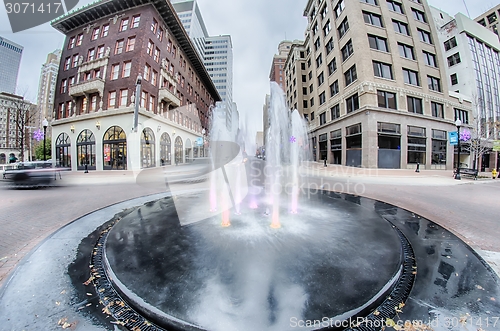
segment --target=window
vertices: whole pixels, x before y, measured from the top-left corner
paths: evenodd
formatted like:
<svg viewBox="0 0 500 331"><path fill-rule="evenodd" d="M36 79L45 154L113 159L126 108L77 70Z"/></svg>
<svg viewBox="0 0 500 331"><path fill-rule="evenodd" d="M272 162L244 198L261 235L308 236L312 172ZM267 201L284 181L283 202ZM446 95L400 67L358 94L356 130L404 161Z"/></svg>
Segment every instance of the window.
<svg viewBox="0 0 500 331"><path fill-rule="evenodd" d="M114 65L113 64L111 68L111 72L110 79L113 80L118 79L119 71L119 64L115 64Z"/></svg>
<svg viewBox="0 0 500 331"><path fill-rule="evenodd" d="M444 105L440 103L435 102L431 102L431 112L433 117L442 118L444 118Z"/></svg>
<svg viewBox="0 0 500 331"><path fill-rule="evenodd" d="M407 138L408 152L407 156L408 156L407 162L410 164L415 163L425 164L426 160L426 129L424 128L412 126L408 126Z"/></svg>
<svg viewBox="0 0 500 331"><path fill-rule="evenodd" d="M487 16L487 17L489 24L492 24L496 22L497 21L497 17L495 13L493 13Z"/></svg>
<svg viewBox="0 0 500 331"><path fill-rule="evenodd" d="M463 124L469 124L468 117L468 113L467 111L455 108L454 107L455 121L458 119L460 119L461 120Z"/></svg>
<svg viewBox="0 0 500 331"><path fill-rule="evenodd" d="M332 97L339 93L339 89L338 80L337 80L331 84L330 87L330 97Z"/></svg>
<svg viewBox="0 0 500 331"><path fill-rule="evenodd" d="M129 62L125 62L123 68L122 73L122 77L128 77L130 76L131 66L131 61L127 61Z"/></svg>
<svg viewBox="0 0 500 331"><path fill-rule="evenodd" d="M418 76L418 72L408 69L404 68L403 69L404 82L407 84L410 84L420 86Z"/></svg>
<svg viewBox="0 0 500 331"><path fill-rule="evenodd" d="M153 18L153 20L150 28L154 35L155 34L156 34L158 27L158 21L157 23L156 19Z"/></svg>
<svg viewBox="0 0 500 331"><path fill-rule="evenodd" d="M421 41L427 43L432 44L431 34L427 31L421 29L417 29L419 37Z"/></svg>
<svg viewBox="0 0 500 331"><path fill-rule="evenodd" d="M72 58L72 62L71 67L74 68L78 65L78 54L74 54Z"/></svg>
<svg viewBox="0 0 500 331"><path fill-rule="evenodd" d="M108 102L108 108L115 108L116 104L116 91L111 91L110 93L109 91Z"/></svg>
<svg viewBox="0 0 500 331"><path fill-rule="evenodd" d="M65 60L64 65L64 70L68 70L70 67L71 58L69 57L68 56Z"/></svg>
<svg viewBox="0 0 500 331"><path fill-rule="evenodd" d="M434 91L441 92L440 78L439 80L438 78L431 76L427 76L428 80L428 85L429 89Z"/></svg>
<svg viewBox="0 0 500 331"><path fill-rule="evenodd" d="M160 59L160 51L158 47L156 47L154 51L154 53L153 57L154 61L158 63Z"/></svg>
<svg viewBox="0 0 500 331"><path fill-rule="evenodd" d="M93 31L92 35L91 40L95 40L99 37L100 31L100 27L96 27L98 28L94 28Z"/></svg>
<svg viewBox="0 0 500 331"><path fill-rule="evenodd" d="M312 112L310 113L311 121L314 120L314 112ZM310 105L313 106L313 103Z"/></svg>
<svg viewBox="0 0 500 331"><path fill-rule="evenodd" d="M327 36L331 29L331 27L330 20L328 20L326 24L325 24L323 28L323 32L325 37Z"/></svg>
<svg viewBox="0 0 500 331"><path fill-rule="evenodd" d="M140 19L140 15L137 15L132 17L132 23L131 28L137 28L139 27Z"/></svg>
<svg viewBox="0 0 500 331"><path fill-rule="evenodd" d="M302 78L302 82L307 82L307 76L306 75L302 75L301 78Z"/></svg>
<svg viewBox="0 0 500 331"><path fill-rule="evenodd" d="M324 112L320 114L319 117L320 125L322 125L326 123L326 112Z"/></svg>
<svg viewBox="0 0 500 331"><path fill-rule="evenodd" d="M358 95L357 93L352 96L346 99L346 105L347 113L350 113L358 109L359 109L359 100Z"/></svg>
<svg viewBox="0 0 500 331"><path fill-rule="evenodd" d="M63 79L61 82L61 86L60 91L61 94L66 93L67 89L67 79Z"/></svg>
<svg viewBox="0 0 500 331"><path fill-rule="evenodd" d="M326 45L325 44L327 55L332 51L334 47L333 38L330 38Z"/></svg>
<svg viewBox="0 0 500 331"><path fill-rule="evenodd" d="M447 51L457 46L456 38L454 37L453 37L448 40L444 42L444 46L446 52Z"/></svg>
<svg viewBox="0 0 500 331"><path fill-rule="evenodd" d="M409 0L416 3L421 4L421 0Z"/></svg>
<svg viewBox="0 0 500 331"><path fill-rule="evenodd" d="M106 37L109 33L109 24L105 24L107 25L103 25L102 28L101 34L101 38Z"/></svg>
<svg viewBox="0 0 500 331"><path fill-rule="evenodd" d="M71 37L69 40L68 45L68 49L71 49L75 47L76 41L76 37Z"/></svg>
<svg viewBox="0 0 500 331"><path fill-rule="evenodd" d="M97 51L97 58L103 58L105 53L105 49L104 45L100 45L102 46L98 46Z"/></svg>
<svg viewBox="0 0 500 331"><path fill-rule="evenodd" d="M144 68L144 76L143 76L146 81L150 81L151 70L151 66L147 64L146 64Z"/></svg>
<svg viewBox="0 0 500 331"><path fill-rule="evenodd" d="M377 0L360 0L360 2L366 3L374 5L378 5L378 4Z"/></svg>
<svg viewBox="0 0 500 331"><path fill-rule="evenodd" d="M390 64L382 63L384 62L373 61L374 76L379 77L390 79L393 79L392 71L392 67Z"/></svg>
<svg viewBox="0 0 500 331"><path fill-rule="evenodd" d="M393 25L395 32L400 33L405 35L410 36L409 29L407 24L399 21L393 20Z"/></svg>
<svg viewBox="0 0 500 331"><path fill-rule="evenodd" d="M344 0L340 0L338 4L335 6L334 10L335 14L335 18L338 18L341 14L343 11L345 7Z"/></svg>
<svg viewBox="0 0 500 331"><path fill-rule="evenodd" d="M313 107L314 105L314 98L311 98L310 101L310 106ZM311 118L312 121L313 117L313 115Z"/></svg>
<svg viewBox="0 0 500 331"><path fill-rule="evenodd" d="M424 12L421 11L414 8L412 8L413 15L415 19L416 20L425 23L427 23L426 17Z"/></svg>
<svg viewBox="0 0 500 331"><path fill-rule="evenodd" d="M328 8L325 4L321 10L320 14L322 19L325 19L328 12Z"/></svg>
<svg viewBox="0 0 500 331"><path fill-rule="evenodd" d="M391 92L377 90L378 103L378 107L393 109L397 109L396 98L396 94Z"/></svg>
<svg viewBox="0 0 500 331"><path fill-rule="evenodd" d="M307 87L303 87L302 89L303 91L303 95L307 95Z"/></svg>
<svg viewBox="0 0 500 331"><path fill-rule="evenodd" d="M308 100L303 100L303 108L307 108L307 103L308 105L307 101Z"/></svg>
<svg viewBox="0 0 500 331"><path fill-rule="evenodd" d="M82 44L83 40L83 34L79 34L77 37L76 42L76 46L80 46Z"/></svg>
<svg viewBox="0 0 500 331"><path fill-rule="evenodd" d="M425 64L434 67L438 68L437 63L437 62L435 54L430 53L425 51L423 51L424 58Z"/></svg>
<svg viewBox="0 0 500 331"><path fill-rule="evenodd" d="M452 86L453 85L457 85L458 84L458 80L456 72L454 75L453 73L450 77Z"/></svg>
<svg viewBox="0 0 500 331"><path fill-rule="evenodd" d="M309 87L309 92L311 93L314 89L313 90L313 85L312 83Z"/></svg>
<svg viewBox="0 0 500 331"><path fill-rule="evenodd" d="M407 102L408 112L412 113L423 114L422 99L417 98L409 96L407 96Z"/></svg>
<svg viewBox="0 0 500 331"><path fill-rule="evenodd" d="M156 32L156 37L161 41L162 41L164 32L165 31L161 28L159 28L157 34Z"/></svg>
<svg viewBox="0 0 500 331"><path fill-rule="evenodd" d="M158 77L158 72L154 70L153 69L151 79L151 83L154 87L155 86L157 85Z"/></svg>
<svg viewBox="0 0 500 331"><path fill-rule="evenodd" d="M399 52L401 57L407 58L413 60L415 60L415 56L414 54L413 47L402 43L398 43Z"/></svg>
<svg viewBox="0 0 500 331"><path fill-rule="evenodd" d="M461 62L460 55L458 52L448 57L447 59L449 67L450 67Z"/></svg>
<svg viewBox="0 0 500 331"><path fill-rule="evenodd" d="M386 52L388 52L387 39L379 36L372 35L368 35L368 37L370 48Z"/></svg>
<svg viewBox="0 0 500 331"><path fill-rule="evenodd" d="M121 90L120 91L120 99L119 106L121 107L125 107L127 106L128 90L129 89L123 89Z"/></svg>
<svg viewBox="0 0 500 331"><path fill-rule="evenodd" d="M341 50L342 54L343 62L353 54L353 49L352 40L350 39Z"/></svg>
<svg viewBox="0 0 500 331"><path fill-rule="evenodd" d="M325 103L326 101L326 95L324 91L319 95L319 104L321 105Z"/></svg>
<svg viewBox="0 0 500 331"><path fill-rule="evenodd" d="M151 56L153 55L154 43L150 40L149 39L146 51L148 55L149 54Z"/></svg>
<svg viewBox="0 0 500 331"><path fill-rule="evenodd" d="M349 29L349 25L348 23L347 16L342 22L338 28L339 39L342 38Z"/></svg>
<svg viewBox="0 0 500 331"><path fill-rule="evenodd" d="M127 40L126 50L127 52L132 51L134 50L135 44L135 39L136 39L134 35L133 37L129 37Z"/></svg>
<svg viewBox="0 0 500 331"><path fill-rule="evenodd" d="M87 61L91 61L95 59L95 50L96 49L92 48L88 50L87 59Z"/></svg>
<svg viewBox="0 0 500 331"><path fill-rule="evenodd" d="M120 27L120 31L124 31L128 29L129 19L127 18L123 19L122 19Z"/></svg>
<svg viewBox="0 0 500 331"><path fill-rule="evenodd" d="M313 35L316 35L318 31L318 22L314 22L316 23L314 24L312 29L313 33Z"/></svg>
<svg viewBox="0 0 500 331"><path fill-rule="evenodd" d="M97 97L96 95L92 95L90 98L90 106L89 104L90 108L89 111L95 111L97 108Z"/></svg>
<svg viewBox="0 0 500 331"><path fill-rule="evenodd" d="M344 73L346 86L347 86L353 82L357 79L356 66L354 65L350 68Z"/></svg>
<svg viewBox="0 0 500 331"><path fill-rule="evenodd" d="M322 55L320 54L316 59L316 67L319 68L321 66L322 62Z"/></svg>
<svg viewBox="0 0 500 331"><path fill-rule="evenodd" d="M121 40L117 40L116 42L115 49L115 54L121 54L123 51L124 44L124 40L122 38Z"/></svg>
<svg viewBox="0 0 500 331"><path fill-rule="evenodd" d="M340 109L339 104L336 104L330 109L331 113L331 120L336 119L340 117Z"/></svg>
<svg viewBox="0 0 500 331"><path fill-rule="evenodd" d="M388 8L392 11L402 14L404 14L402 5L401 3L390 0L387 0Z"/></svg>
<svg viewBox="0 0 500 331"><path fill-rule="evenodd" d="M324 81L324 76L322 71L318 77L318 86L321 86L322 85Z"/></svg>
<svg viewBox="0 0 500 331"><path fill-rule="evenodd" d="M142 108L146 108L147 104L148 97L148 93L144 91L142 91L141 96L140 105Z"/></svg>
<svg viewBox="0 0 500 331"><path fill-rule="evenodd" d="M318 37L315 41L314 46L316 52L320 47L321 46L320 42L320 38Z"/></svg>
<svg viewBox="0 0 500 331"><path fill-rule="evenodd" d="M336 60L334 57L328 64L328 69L329 75L330 75L336 71L337 69Z"/></svg>
<svg viewBox="0 0 500 331"><path fill-rule="evenodd" d="M148 110L150 111L154 111L155 109L155 96L151 95L149 97L149 103Z"/></svg>
<svg viewBox="0 0 500 331"><path fill-rule="evenodd" d="M377 14L369 12L363 11L363 15L365 23L373 25L380 27L383 27L381 16Z"/></svg>
<svg viewBox="0 0 500 331"><path fill-rule="evenodd" d="M447 142L446 138L447 134L446 131L432 129L432 154L431 163L435 164L446 165L446 154Z"/></svg>

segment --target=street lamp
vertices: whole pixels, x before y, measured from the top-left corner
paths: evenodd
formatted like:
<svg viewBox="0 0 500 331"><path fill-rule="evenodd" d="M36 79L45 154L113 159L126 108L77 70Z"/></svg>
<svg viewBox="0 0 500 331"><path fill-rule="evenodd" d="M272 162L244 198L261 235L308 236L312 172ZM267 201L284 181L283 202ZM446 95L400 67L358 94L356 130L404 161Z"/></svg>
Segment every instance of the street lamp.
<svg viewBox="0 0 500 331"><path fill-rule="evenodd" d="M456 181L457 180L461 180L460 171L460 128L462 124L462 121L459 119L458 118L455 122L456 128L457 126L458 144L458 155L457 168L455 176Z"/></svg>
<svg viewBox="0 0 500 331"><path fill-rule="evenodd" d="M42 120L42 124L44 131L44 136L43 149L43 153L44 161L46 161L46 130L48 126L48 122L46 118L44 118L43 122Z"/></svg>

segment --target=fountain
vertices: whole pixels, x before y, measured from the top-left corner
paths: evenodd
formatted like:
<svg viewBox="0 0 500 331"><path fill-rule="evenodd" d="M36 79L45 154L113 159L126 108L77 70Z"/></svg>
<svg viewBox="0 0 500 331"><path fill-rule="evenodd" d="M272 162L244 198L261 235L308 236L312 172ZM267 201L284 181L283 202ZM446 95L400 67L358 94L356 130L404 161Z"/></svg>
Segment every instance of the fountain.
<svg viewBox="0 0 500 331"><path fill-rule="evenodd" d="M413 253L404 235L379 215L333 193L320 191L312 195L303 187L300 175L301 164L308 159L307 135L304 123L298 112L286 109L283 91L275 84L271 85L270 128L267 134L266 162L258 160L246 161L243 149L224 130L223 119L215 109L210 133L212 161L209 181L192 189L155 201L138 208L118 222L102 235L92 262L95 267L94 283L103 303L110 312L132 330L137 321L145 318L158 328L181 330L285 330L300 326L304 329L339 328L354 327L353 321L374 321L394 315L394 303L403 303L412 286ZM264 177L261 185L246 185ZM113 303L117 300L127 303L125 307Z"/></svg>

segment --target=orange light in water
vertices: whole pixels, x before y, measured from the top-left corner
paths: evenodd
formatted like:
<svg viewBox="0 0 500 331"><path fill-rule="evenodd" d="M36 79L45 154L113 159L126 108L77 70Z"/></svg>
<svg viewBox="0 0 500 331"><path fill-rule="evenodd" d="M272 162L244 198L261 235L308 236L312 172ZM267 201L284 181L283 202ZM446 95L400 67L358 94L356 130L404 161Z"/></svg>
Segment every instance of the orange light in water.
<svg viewBox="0 0 500 331"><path fill-rule="evenodd" d="M222 224L221 222L222 227L228 227L232 224L230 224L229 215L229 210L226 210L222 212Z"/></svg>
<svg viewBox="0 0 500 331"><path fill-rule="evenodd" d="M276 229L281 228L281 225L279 219L279 213L276 207L273 211L272 218L272 222L270 226L270 227Z"/></svg>

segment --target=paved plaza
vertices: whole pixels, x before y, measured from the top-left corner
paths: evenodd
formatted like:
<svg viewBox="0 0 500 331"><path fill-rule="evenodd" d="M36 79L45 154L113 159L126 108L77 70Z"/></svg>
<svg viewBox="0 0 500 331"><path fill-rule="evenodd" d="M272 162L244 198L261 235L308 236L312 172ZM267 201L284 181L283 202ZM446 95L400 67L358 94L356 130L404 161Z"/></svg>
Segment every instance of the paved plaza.
<svg viewBox="0 0 500 331"><path fill-rule="evenodd" d="M392 204L432 220L457 235L485 258L498 273L500 269L500 252L498 208L500 203L500 180L493 180L489 178L453 180L451 171L425 170L417 173L413 170L362 169L331 165L325 168L322 163L310 163L303 174L309 177L311 189L320 187L347 193L356 194ZM0 182L0 226L3 230L0 234L0 284L2 284L21 259L53 232L84 215L101 208L123 201L143 196L165 192L165 185L161 182L137 183L134 174L130 171L91 171L90 173L74 172L62 173L62 178L55 182L57 187L42 189L8 189L6 182ZM168 169L173 174L182 173L176 166Z"/></svg>

